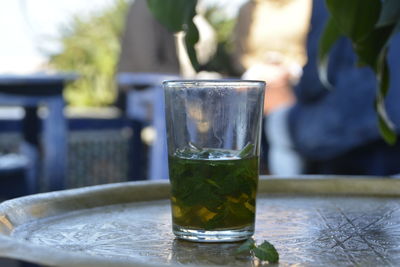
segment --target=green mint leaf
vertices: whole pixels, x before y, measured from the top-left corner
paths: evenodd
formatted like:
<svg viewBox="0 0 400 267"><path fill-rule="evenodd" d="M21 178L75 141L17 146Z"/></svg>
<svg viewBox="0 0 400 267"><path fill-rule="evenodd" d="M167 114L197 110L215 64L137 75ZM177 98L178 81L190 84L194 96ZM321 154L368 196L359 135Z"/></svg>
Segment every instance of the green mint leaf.
<svg viewBox="0 0 400 267"><path fill-rule="evenodd" d="M190 148L196 152L202 151L203 149L199 147L192 142L189 142L188 144Z"/></svg>
<svg viewBox="0 0 400 267"><path fill-rule="evenodd" d="M254 145L250 143L248 143L244 148L237 153L237 156L240 158L244 158L251 155L251 153L254 147Z"/></svg>
<svg viewBox="0 0 400 267"><path fill-rule="evenodd" d="M237 247L236 254L237 254L246 253L244 252L249 252L254 248L255 248L256 245L254 239L251 238L247 240L238 248Z"/></svg>
<svg viewBox="0 0 400 267"><path fill-rule="evenodd" d="M254 248L252 250L256 257L263 261L267 261L270 263L277 263L279 260L279 255L277 251L273 245L267 241L264 241L261 245L257 246Z"/></svg>
<svg viewBox="0 0 400 267"><path fill-rule="evenodd" d="M205 223L204 228L207 230L212 230L218 228L218 226L223 225L224 223L224 221L227 215L227 213L226 211L222 209L223 210L217 210L217 214L207 222Z"/></svg>

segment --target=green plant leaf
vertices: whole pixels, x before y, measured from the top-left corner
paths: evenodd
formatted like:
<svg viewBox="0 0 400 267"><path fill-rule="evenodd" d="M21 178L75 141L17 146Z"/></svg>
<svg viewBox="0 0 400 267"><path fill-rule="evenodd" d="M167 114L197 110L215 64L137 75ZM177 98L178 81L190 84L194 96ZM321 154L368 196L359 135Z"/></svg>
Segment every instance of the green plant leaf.
<svg viewBox="0 0 400 267"><path fill-rule="evenodd" d="M388 144L395 144L397 140L394 124L390 119L386 111L385 104L385 98L389 89L390 78L387 63L386 52L389 41L391 37L395 32L395 25L390 25L375 29L364 41L356 45L355 49L359 57L359 61L370 66L376 73L378 80L378 84L377 95L375 101L375 107L378 117L378 125L381 135Z"/></svg>
<svg viewBox="0 0 400 267"><path fill-rule="evenodd" d="M398 0L384 0L382 4L382 7L379 19L376 25L378 27L387 26L392 24L396 24L399 20L400 16L400 1Z"/></svg>
<svg viewBox="0 0 400 267"><path fill-rule="evenodd" d="M175 33L182 31L186 32L185 33L184 42L188 56L192 64L193 68L197 71L199 70L199 65L198 60L196 55L195 46L199 39L199 34L198 30L196 26L193 22L193 19L196 14L196 10L197 0L147 0L149 8L155 17L172 32Z"/></svg>
<svg viewBox="0 0 400 267"><path fill-rule="evenodd" d="M378 97L375 102L375 108L377 112L378 116L378 125L381 135L386 142L391 145L394 145L397 141L397 136L394 129L394 126L387 114L384 104L384 100L380 97Z"/></svg>
<svg viewBox="0 0 400 267"><path fill-rule="evenodd" d="M392 145L396 143L397 139L397 136L395 132L395 128L393 123L390 119L386 111L385 104L385 98L388 92L389 88L389 80L390 82L389 70L387 60L387 49L384 49L381 53L379 58L378 65L378 70L377 74L379 87L377 92L377 96L375 102L375 108L377 112L378 118L378 126L381 134L384 139L387 143Z"/></svg>
<svg viewBox="0 0 400 267"><path fill-rule="evenodd" d="M354 48L359 58L360 65L369 65L377 74L378 68L378 61L379 57L382 52L386 47L393 33L394 28L393 24L389 26L381 27L374 30L362 41L354 44Z"/></svg>
<svg viewBox="0 0 400 267"><path fill-rule="evenodd" d="M186 32L185 39L185 43L188 55L193 67L196 71L199 71L200 64L199 64L196 53L195 49L195 45L199 40L199 33L197 28L193 22L192 20L188 25L188 28Z"/></svg>
<svg viewBox="0 0 400 267"><path fill-rule="evenodd" d="M396 0L326 0L327 6L341 33L351 39L355 51L358 57L358 65L371 67L376 74L378 81L377 95L375 101L375 108L377 112L379 129L383 138L388 143L393 145L396 141L396 136L393 125L385 109L385 97L389 88L389 83L390 79L386 59L386 51L390 40L394 33L400 31L400 1ZM321 69L320 75L326 73L326 69ZM319 67L324 68L320 60Z"/></svg>
<svg viewBox="0 0 400 267"><path fill-rule="evenodd" d="M156 18L172 32L175 33L184 30L184 26L193 19L193 14L195 14L195 8L198 0L147 0L148 7Z"/></svg>
<svg viewBox="0 0 400 267"><path fill-rule="evenodd" d="M328 73L329 53L333 45L334 45L341 35L339 30L335 21L331 16L328 20L323 33L319 41L318 60L318 69L319 77L323 85L331 90L332 86L328 79Z"/></svg>
<svg viewBox="0 0 400 267"><path fill-rule="evenodd" d="M382 137L387 143L392 145L396 143L397 139L393 122L390 119L386 111L385 104L385 97L389 89L390 78L387 63L386 52L389 41L394 31L394 25L377 28L362 42L355 45L355 50L359 57L359 62L370 66L376 73L378 80L378 84L377 93L375 101L375 107L378 118L378 127Z"/></svg>
<svg viewBox="0 0 400 267"><path fill-rule="evenodd" d="M340 29L343 34L349 37L355 42L361 41L368 36L371 31L375 28L375 25L378 20L380 15L381 5L381 0L326 0L327 6L331 14L337 23Z"/></svg>
<svg viewBox="0 0 400 267"><path fill-rule="evenodd" d="M264 241L262 244L253 248L253 251L256 257L260 259L260 260L267 261L270 263L275 263L279 262L279 255L277 251L273 245L267 241Z"/></svg>

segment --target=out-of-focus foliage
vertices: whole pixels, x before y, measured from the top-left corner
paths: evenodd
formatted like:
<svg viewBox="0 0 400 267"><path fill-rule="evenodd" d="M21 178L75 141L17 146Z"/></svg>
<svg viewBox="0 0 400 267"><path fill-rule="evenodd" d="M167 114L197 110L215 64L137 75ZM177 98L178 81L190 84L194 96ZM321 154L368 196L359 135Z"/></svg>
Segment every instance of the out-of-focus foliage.
<svg viewBox="0 0 400 267"><path fill-rule="evenodd" d="M223 11L223 7L217 4L206 7L205 17L217 33L218 43L216 54L206 65L200 65L196 56L195 45L199 39L199 33L197 27L193 22L193 18L196 14L197 0L147 0L148 7L155 17L173 33L184 32L186 36L184 40L189 58L193 67L197 71L205 70L208 71L214 71L229 76L235 75L231 62L230 54L232 51L231 38L233 29L235 22L235 18L230 18L225 15Z"/></svg>
<svg viewBox="0 0 400 267"><path fill-rule="evenodd" d="M184 42L186 46L187 53L194 69L198 71L200 66L196 56L196 52L194 46L198 42L199 38L199 33L197 28L193 21L193 18L196 14L196 10L197 0L147 0L148 7L153 14L156 19L168 28L171 33L185 32L184 38Z"/></svg>
<svg viewBox="0 0 400 267"><path fill-rule="evenodd" d="M320 58L320 69L322 81L327 83L326 77L328 54L333 44L339 36L343 35L351 39L355 51L359 58L359 63L370 67L376 74L379 84L375 106L377 111L379 128L384 139L390 144L396 143L396 136L393 124L386 113L384 102L386 96L389 88L390 80L387 63L387 51L391 37L400 31L400 0L325 0L329 11L332 16L321 39L319 56ZM162 13L166 9L159 5L150 5L153 14L163 14L162 23L178 22L177 17L187 24L195 15L192 9L188 9L184 5L192 7L195 0L184 2L181 0L148 0L148 2L161 2L166 4L171 7L178 3L181 10L167 9L173 12L170 14ZM196 42L187 42L186 44L191 52ZM192 27L182 27L188 35L193 30Z"/></svg>
<svg viewBox="0 0 400 267"><path fill-rule="evenodd" d="M207 20L216 31L218 44L216 53L211 60L204 68L209 71L215 71L222 74L226 76L238 76L233 67L232 61L233 45L233 30L236 22L236 18L227 16L223 11L222 7L218 5L215 5L208 7L204 15Z"/></svg>
<svg viewBox="0 0 400 267"><path fill-rule="evenodd" d="M397 136L395 130L395 126L387 114L385 106L385 98L388 92L390 83L390 77L387 59L387 53L390 43L391 38L400 31L400 0L325 0L331 16L320 41L319 54L319 63L321 80L327 84L327 69L330 49L339 37L344 36L348 37L352 42L355 51L358 57L358 65L370 67L376 74L379 84L377 91L375 103L375 107L378 117L378 123L381 134L388 144L392 144L396 143Z"/></svg>
<svg viewBox="0 0 400 267"><path fill-rule="evenodd" d="M114 76L120 50L120 39L124 26L125 18L129 3L129 0L115 0L114 4L108 8L84 18L75 16L69 26L62 30L62 35L61 42L64 49L58 54L50 55L50 66L56 70L77 72L80 76L79 80L67 86L65 93L65 97L68 103L73 106L105 106L113 103L116 96L116 87Z"/></svg>

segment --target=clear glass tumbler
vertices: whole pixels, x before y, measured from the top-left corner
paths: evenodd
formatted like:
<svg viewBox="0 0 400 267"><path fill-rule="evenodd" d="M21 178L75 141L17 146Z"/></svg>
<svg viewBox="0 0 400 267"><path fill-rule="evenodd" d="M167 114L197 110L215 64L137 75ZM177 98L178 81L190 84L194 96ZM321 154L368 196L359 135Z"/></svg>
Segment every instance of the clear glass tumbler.
<svg viewBox="0 0 400 267"><path fill-rule="evenodd" d="M261 81L229 80L177 80L164 82L166 110L166 118L169 164L169 173L171 185L171 197L173 232L178 238L198 242L232 242L246 239L253 235L254 231L257 186L258 182L261 127L265 83Z"/></svg>

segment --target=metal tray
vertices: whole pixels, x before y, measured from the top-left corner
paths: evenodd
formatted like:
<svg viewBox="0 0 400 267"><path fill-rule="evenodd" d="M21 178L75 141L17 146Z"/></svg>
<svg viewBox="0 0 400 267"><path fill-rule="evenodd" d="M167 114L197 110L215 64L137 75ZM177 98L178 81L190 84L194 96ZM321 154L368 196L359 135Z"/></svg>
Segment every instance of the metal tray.
<svg viewBox="0 0 400 267"><path fill-rule="evenodd" d="M256 266L263 264L249 256L237 256L234 251L241 243L211 244L193 243L176 240L170 230L169 185L167 181L154 182L133 182L105 185L34 195L7 201L0 204L0 256L51 266L214 266ZM400 261L400 180L383 178L322 176L302 176L295 179L279 179L272 177L264 177L260 180L255 238L259 243L265 239L274 244L280 254L280 266L396 266Z"/></svg>

